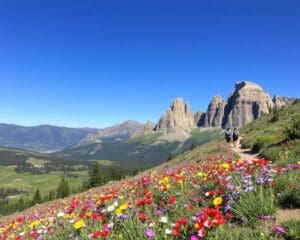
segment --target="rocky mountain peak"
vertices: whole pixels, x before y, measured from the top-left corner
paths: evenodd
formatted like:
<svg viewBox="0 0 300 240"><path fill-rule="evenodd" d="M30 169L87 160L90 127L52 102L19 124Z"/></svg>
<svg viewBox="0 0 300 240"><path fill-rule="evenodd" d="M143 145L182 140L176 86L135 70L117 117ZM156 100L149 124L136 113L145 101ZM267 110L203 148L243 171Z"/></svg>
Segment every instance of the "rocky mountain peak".
<svg viewBox="0 0 300 240"><path fill-rule="evenodd" d="M231 127L238 127L242 126L251 121L257 118L264 113L268 113L274 108L274 104L269 94L262 88L257 84L247 81L236 82L235 89L232 95L228 100L226 107L225 105L224 117L222 125L224 127L230 126Z"/></svg>
<svg viewBox="0 0 300 240"><path fill-rule="evenodd" d="M222 124L222 122L224 114L224 110L226 103L226 102L221 96L217 95L213 97L208 107L205 118L204 122L204 126L207 127L220 127Z"/></svg>
<svg viewBox="0 0 300 240"><path fill-rule="evenodd" d="M250 88L254 89L256 88L262 90L263 90L258 84L248 81L239 81L235 83L235 91L239 91L240 90L243 88L245 89L246 88Z"/></svg>
<svg viewBox="0 0 300 240"><path fill-rule="evenodd" d="M157 131L169 131L184 130L188 130L192 128L196 127L196 123L195 123L193 114L192 113L188 104L180 97L179 97L174 100L173 101L170 107L165 114L162 115L157 124L155 127L156 132Z"/></svg>
<svg viewBox="0 0 300 240"><path fill-rule="evenodd" d="M151 121L147 121L145 125L144 126L143 131L145 132L149 132L153 131L155 126L153 122Z"/></svg>
<svg viewBox="0 0 300 240"><path fill-rule="evenodd" d="M296 98L286 97L282 97L278 95L276 95L273 97L273 101L276 108L280 108L287 105L292 103L297 100Z"/></svg>
<svg viewBox="0 0 300 240"><path fill-rule="evenodd" d="M196 125L200 127L204 125L205 121L206 113L201 111L199 111L195 113L194 116L195 121Z"/></svg>
<svg viewBox="0 0 300 240"><path fill-rule="evenodd" d="M130 137L142 131L144 127L144 125L136 121L132 120L128 120L120 124L113 125L113 126L100 129L93 133L88 134L84 139L82 139L81 143L97 141L103 137L122 136Z"/></svg>

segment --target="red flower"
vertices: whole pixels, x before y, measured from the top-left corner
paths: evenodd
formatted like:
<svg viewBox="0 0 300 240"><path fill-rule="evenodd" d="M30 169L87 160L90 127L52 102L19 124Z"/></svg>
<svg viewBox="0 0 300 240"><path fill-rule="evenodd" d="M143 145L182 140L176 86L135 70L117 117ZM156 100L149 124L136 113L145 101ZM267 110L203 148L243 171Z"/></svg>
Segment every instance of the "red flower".
<svg viewBox="0 0 300 240"><path fill-rule="evenodd" d="M174 204L177 199L177 196L176 195L172 195L168 201L168 204Z"/></svg>

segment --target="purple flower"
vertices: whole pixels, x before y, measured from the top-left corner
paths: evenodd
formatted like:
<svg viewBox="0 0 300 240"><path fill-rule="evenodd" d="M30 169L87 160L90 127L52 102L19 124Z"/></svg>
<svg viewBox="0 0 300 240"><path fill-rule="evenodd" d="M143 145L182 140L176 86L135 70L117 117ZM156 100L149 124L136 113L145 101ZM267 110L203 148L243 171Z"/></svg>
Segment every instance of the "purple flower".
<svg viewBox="0 0 300 240"><path fill-rule="evenodd" d="M147 229L145 233L145 235L149 238L153 238L155 236L155 232L151 229Z"/></svg>
<svg viewBox="0 0 300 240"><path fill-rule="evenodd" d="M161 210L156 210L156 214L158 215L162 215L163 213L163 211Z"/></svg>
<svg viewBox="0 0 300 240"><path fill-rule="evenodd" d="M190 238L190 240L199 240L198 236L194 235L193 234Z"/></svg>
<svg viewBox="0 0 300 240"><path fill-rule="evenodd" d="M285 234L285 229L281 226L277 224L275 226L275 230L280 233L283 234Z"/></svg>
<svg viewBox="0 0 300 240"><path fill-rule="evenodd" d="M272 216L264 215L259 217L261 218L259 219L265 220L269 220L271 217Z"/></svg>

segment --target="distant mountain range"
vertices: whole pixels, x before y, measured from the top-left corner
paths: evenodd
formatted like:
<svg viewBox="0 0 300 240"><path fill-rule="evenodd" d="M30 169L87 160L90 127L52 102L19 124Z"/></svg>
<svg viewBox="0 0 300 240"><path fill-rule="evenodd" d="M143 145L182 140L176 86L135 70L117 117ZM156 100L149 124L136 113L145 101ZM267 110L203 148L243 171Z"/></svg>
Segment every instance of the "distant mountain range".
<svg viewBox="0 0 300 240"><path fill-rule="evenodd" d="M63 149L68 146L73 145L77 143L83 139L86 135L97 130L94 128L74 128L60 127L48 125L44 125L29 127L20 126L11 124L0 124L0 146L17 148L22 149L31 150L41 152L49 152L58 151Z"/></svg>
<svg viewBox="0 0 300 240"><path fill-rule="evenodd" d="M175 141L182 142L188 139L192 130L199 127L204 128L211 128L240 127L256 119L263 114L271 112L275 107L279 108L291 103L296 100L295 98L281 97L276 95L272 98L266 91L257 84L247 81L243 81L235 83L235 89L226 100L219 96L214 96L208 106L206 112L200 112L192 113L188 104L181 98L176 98L172 103L168 110L162 115L155 125L150 121L144 124L131 120L105 128L100 129L90 128L70 128L45 125L30 127L25 127L9 124L0 124L0 146L11 147L42 152L49 152L58 151L67 148L65 152L72 149L73 154L76 147L95 143L100 144L97 148L103 147L103 143L107 143L125 141L133 137L154 133L162 133L163 139L171 142Z"/></svg>

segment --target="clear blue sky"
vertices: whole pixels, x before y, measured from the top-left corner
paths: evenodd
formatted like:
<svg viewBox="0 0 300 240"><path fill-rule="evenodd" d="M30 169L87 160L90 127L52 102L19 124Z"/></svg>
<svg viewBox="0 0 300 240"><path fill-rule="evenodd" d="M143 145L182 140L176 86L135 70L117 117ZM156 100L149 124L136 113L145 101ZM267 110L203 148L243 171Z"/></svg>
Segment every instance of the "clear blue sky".
<svg viewBox="0 0 300 240"><path fill-rule="evenodd" d="M225 97L233 90L235 81L243 79L251 80L261 85L272 94L299 97L300 85L300 1L252 0L186 1L140 0L135 1L97 0L49 0L23 0L0 1L0 122L13 123L24 125L49 124L77 127L82 126L103 127L129 119L133 119L144 122L148 119L156 121L168 107L173 98L181 96L189 102L193 111L205 110L213 95L219 94Z"/></svg>

